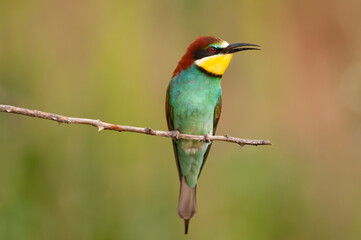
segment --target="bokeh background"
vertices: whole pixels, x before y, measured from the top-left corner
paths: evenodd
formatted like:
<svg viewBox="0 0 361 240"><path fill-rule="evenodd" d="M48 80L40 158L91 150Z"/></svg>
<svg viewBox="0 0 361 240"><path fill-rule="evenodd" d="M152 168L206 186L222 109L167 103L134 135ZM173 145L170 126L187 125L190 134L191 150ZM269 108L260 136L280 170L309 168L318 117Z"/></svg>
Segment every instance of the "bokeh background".
<svg viewBox="0 0 361 240"><path fill-rule="evenodd" d="M93 118L119 124L166 129L164 110L165 91L173 70L189 44L198 36L215 35L231 43L240 42L256 43L262 46L262 51L241 52L234 57L222 80L223 94L223 111L217 133L247 138L272 140L273 146L240 148L234 144L218 142L214 144L198 185L199 213L191 220L189 239L245 239L249 240L314 239L361 239L361 2L357 0L301 1L238 1L234 0L132 1L86 1L27 0L23 1L0 1L0 103L57 113L69 116ZM101 132L88 126L58 124L54 122L0 112L0 239L77 239L98 240L125 239L184 239L183 223L176 214L179 187L176 167L170 139L131 133Z"/></svg>

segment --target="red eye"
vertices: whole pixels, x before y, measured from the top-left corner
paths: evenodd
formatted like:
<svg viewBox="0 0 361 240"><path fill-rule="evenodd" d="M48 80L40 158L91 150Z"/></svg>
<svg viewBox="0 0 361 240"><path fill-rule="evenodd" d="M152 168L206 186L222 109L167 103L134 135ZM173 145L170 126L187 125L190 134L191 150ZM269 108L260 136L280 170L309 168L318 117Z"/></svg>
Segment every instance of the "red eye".
<svg viewBox="0 0 361 240"><path fill-rule="evenodd" d="M215 53L216 52L216 48L215 47L211 47L207 50L211 53Z"/></svg>

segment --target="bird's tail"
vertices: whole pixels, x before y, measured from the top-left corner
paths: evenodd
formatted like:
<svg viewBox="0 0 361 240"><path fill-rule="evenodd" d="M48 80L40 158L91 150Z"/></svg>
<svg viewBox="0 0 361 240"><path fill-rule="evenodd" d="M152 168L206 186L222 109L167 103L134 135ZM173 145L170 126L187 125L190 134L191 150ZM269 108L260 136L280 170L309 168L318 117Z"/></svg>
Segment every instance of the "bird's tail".
<svg viewBox="0 0 361 240"><path fill-rule="evenodd" d="M188 227L190 219L191 219L198 210L197 208L196 197L196 185L194 188L190 188L186 182L186 180L184 176L182 176L181 179L180 190L178 206L178 214L180 218L184 219L185 225L185 234L189 233L188 232Z"/></svg>

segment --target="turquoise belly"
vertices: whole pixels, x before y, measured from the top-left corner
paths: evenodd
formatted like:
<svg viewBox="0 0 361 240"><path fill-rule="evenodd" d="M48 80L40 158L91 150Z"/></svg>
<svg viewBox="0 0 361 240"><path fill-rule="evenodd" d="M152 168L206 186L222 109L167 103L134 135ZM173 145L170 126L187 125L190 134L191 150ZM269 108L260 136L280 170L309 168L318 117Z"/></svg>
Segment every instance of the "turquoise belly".
<svg viewBox="0 0 361 240"><path fill-rule="evenodd" d="M182 133L197 135L213 134L213 127L214 109L221 93L220 78L211 77L201 72L193 65L188 71L181 73L170 82L170 98L169 102L173 108L173 121L174 129L178 130ZM208 147L209 143L190 140L177 140L177 147L178 159L182 175L186 177L187 184L192 188L196 185L199 172L203 162L204 155Z"/></svg>

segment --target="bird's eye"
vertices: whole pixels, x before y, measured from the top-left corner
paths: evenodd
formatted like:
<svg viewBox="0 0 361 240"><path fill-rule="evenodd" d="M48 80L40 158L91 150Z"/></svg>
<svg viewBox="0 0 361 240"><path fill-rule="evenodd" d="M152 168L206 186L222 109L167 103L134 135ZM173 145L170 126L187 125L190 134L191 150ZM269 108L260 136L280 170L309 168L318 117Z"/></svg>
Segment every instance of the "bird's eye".
<svg viewBox="0 0 361 240"><path fill-rule="evenodd" d="M215 53L216 52L216 48L215 47L212 47L208 48L208 51L211 53Z"/></svg>

